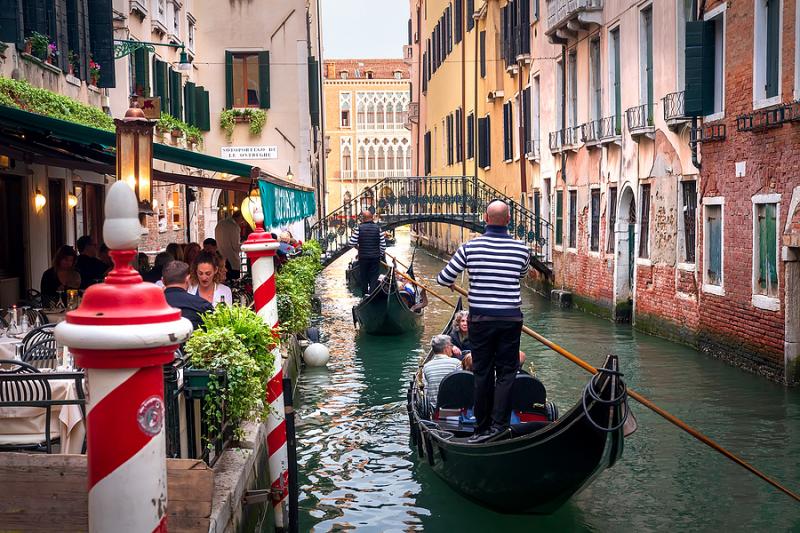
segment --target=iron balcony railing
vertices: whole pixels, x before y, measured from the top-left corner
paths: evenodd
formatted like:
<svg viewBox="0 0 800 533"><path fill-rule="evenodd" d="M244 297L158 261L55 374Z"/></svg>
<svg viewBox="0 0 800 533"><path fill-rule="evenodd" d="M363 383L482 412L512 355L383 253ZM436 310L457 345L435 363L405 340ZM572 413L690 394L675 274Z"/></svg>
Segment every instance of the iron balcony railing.
<svg viewBox="0 0 800 533"><path fill-rule="evenodd" d="M685 91L679 91L668 94L662 98L664 116L664 120L667 122L686 118L684 114L684 101Z"/></svg>
<svg viewBox="0 0 800 533"><path fill-rule="evenodd" d="M630 108L626 110L627 125L630 132L632 133L636 133L654 126L653 111L653 103L646 103L641 105Z"/></svg>
<svg viewBox="0 0 800 533"><path fill-rule="evenodd" d="M541 156L541 144L539 139L530 139L526 141L526 158L533 160L539 160Z"/></svg>
<svg viewBox="0 0 800 533"><path fill-rule="evenodd" d="M583 138L583 143L603 143L611 140L621 135L621 126L617 126L620 121L618 116L612 116L592 121L582 126Z"/></svg>
<svg viewBox="0 0 800 533"><path fill-rule="evenodd" d="M501 199L510 206L511 218L507 229L517 238L527 243L539 261L546 256L547 246L552 230L551 224L511 198L480 180L470 176L450 176L440 177L426 176L422 177L387 178L370 186L310 228L310 234L322 245L324 265L330 263L349 249L349 240L353 230L358 225L360 213L365 209L374 213L379 224L387 229L410 224L429 222L449 223L479 231L484 228L483 215L486 207L492 200Z"/></svg>
<svg viewBox="0 0 800 533"><path fill-rule="evenodd" d="M577 125L579 126L569 127L549 133L549 144L551 152L556 152L577 147L582 142L583 134L583 125Z"/></svg>
<svg viewBox="0 0 800 533"><path fill-rule="evenodd" d="M574 18L580 18L581 13L593 11L598 11L603 9L603 0L547 0L547 32L548 34L556 28L565 24Z"/></svg>

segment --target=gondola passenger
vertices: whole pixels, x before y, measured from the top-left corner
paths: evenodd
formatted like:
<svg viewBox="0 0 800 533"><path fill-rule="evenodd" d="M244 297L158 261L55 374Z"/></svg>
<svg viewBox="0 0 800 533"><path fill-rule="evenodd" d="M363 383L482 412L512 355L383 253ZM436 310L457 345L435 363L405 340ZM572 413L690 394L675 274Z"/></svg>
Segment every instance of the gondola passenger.
<svg viewBox="0 0 800 533"><path fill-rule="evenodd" d="M436 408L436 403L440 382L449 374L461 368L460 361L452 357L452 343L451 338L447 335L435 335L431 341L431 347L434 354L432 358L422 368L423 386L427 400L432 410Z"/></svg>
<svg viewBox="0 0 800 533"><path fill-rule="evenodd" d="M455 357L461 360L470 352L472 348L469 336L468 323L469 311L463 310L456 313L454 317L452 329L450 333L453 344L453 353Z"/></svg>

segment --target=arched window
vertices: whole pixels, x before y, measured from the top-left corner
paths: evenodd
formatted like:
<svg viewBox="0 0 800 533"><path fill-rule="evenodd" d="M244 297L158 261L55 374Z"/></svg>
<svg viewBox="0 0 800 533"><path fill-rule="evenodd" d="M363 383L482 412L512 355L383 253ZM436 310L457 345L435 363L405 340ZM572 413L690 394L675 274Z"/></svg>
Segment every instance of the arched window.
<svg viewBox="0 0 800 533"><path fill-rule="evenodd" d="M376 168L376 155L374 146L370 146L368 154L367 171L374 171Z"/></svg>
<svg viewBox="0 0 800 533"><path fill-rule="evenodd" d="M374 130L375 124L375 110L374 105L370 103L367 106L367 127Z"/></svg>
<svg viewBox="0 0 800 533"><path fill-rule="evenodd" d="M377 154L377 171L384 171L386 167L385 152L383 147L379 147Z"/></svg>
<svg viewBox="0 0 800 533"><path fill-rule="evenodd" d="M397 127L394 112L394 107L392 103L388 103L386 107L386 117L387 129L396 129Z"/></svg>
<svg viewBox="0 0 800 533"><path fill-rule="evenodd" d="M377 108L376 117L376 129L385 129L385 121L384 108L383 103L379 102L376 107Z"/></svg>
<svg viewBox="0 0 800 533"><path fill-rule="evenodd" d="M413 148L409 145L406 149L406 170L409 174L410 173L412 169L412 152Z"/></svg>
<svg viewBox="0 0 800 533"><path fill-rule="evenodd" d="M366 123L366 110L364 102L359 98L357 102L357 126L362 129Z"/></svg>
<svg viewBox="0 0 800 533"><path fill-rule="evenodd" d="M396 167L397 171L402 171L404 170L403 161L403 151L401 147L397 147L396 154Z"/></svg>
<svg viewBox="0 0 800 533"><path fill-rule="evenodd" d="M366 153L365 149L362 145L358 150L358 172L362 172L366 170Z"/></svg>
<svg viewBox="0 0 800 533"><path fill-rule="evenodd" d="M351 151L349 146L345 146L342 151L341 170L344 172L349 172L352 170Z"/></svg>
<svg viewBox="0 0 800 533"><path fill-rule="evenodd" d="M392 171L395 169L395 152L393 147L389 146L387 150L387 170ZM389 175L391 176L392 174L390 171Z"/></svg>

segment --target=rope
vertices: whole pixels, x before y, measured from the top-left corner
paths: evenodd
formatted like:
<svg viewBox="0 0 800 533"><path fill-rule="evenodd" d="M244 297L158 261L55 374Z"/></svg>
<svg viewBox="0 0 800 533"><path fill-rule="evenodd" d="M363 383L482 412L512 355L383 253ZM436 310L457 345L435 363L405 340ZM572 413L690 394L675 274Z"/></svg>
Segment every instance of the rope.
<svg viewBox="0 0 800 533"><path fill-rule="evenodd" d="M654 412L669 422L711 448L800 503L800 495L784 486L779 482L768 476L735 454L729 451L712 439L706 436L667 411L659 407L646 397L631 389L627 389L627 395ZM592 374L598 374L599 370L590 364L526 326L522 326L522 331L533 338ZM451 307L456 307L453 303L421 284L413 280L411 281ZM451 285L450 289L464 296L468 296L467 291L456 285ZM387 254L392 260L405 267L401 262Z"/></svg>

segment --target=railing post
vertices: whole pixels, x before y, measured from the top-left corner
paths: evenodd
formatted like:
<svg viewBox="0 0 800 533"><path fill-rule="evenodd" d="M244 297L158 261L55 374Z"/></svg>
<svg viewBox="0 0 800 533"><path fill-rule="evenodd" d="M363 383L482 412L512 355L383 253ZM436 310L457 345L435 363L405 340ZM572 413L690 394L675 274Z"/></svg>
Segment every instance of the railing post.
<svg viewBox="0 0 800 533"><path fill-rule="evenodd" d="M192 325L178 310L169 306L161 289L143 280L130 264L136 255L141 229L138 217L138 202L134 193L125 181L117 181L109 189L105 204L104 236L115 265L103 283L90 286L77 310L67 312L66 321L56 326L55 335L59 343L70 348L77 365L86 369L86 379L91 385L91 392L87 397L87 443L89 532L96 533L112 531L167 532L167 489L163 365L173 361L175 350L191 336Z"/></svg>

